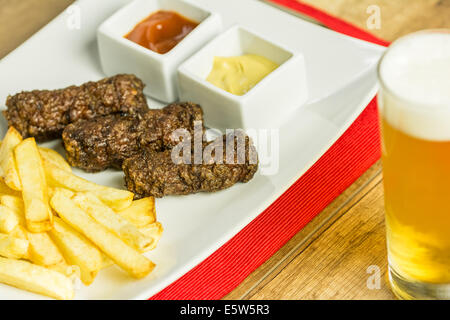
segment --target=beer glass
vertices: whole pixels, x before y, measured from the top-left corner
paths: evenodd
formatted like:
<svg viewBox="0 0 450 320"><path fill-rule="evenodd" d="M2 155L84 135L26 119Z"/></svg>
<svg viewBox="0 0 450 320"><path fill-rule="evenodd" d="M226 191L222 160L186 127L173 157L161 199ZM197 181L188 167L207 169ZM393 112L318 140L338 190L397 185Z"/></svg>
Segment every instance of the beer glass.
<svg viewBox="0 0 450 320"><path fill-rule="evenodd" d="M378 100L382 138L382 152L389 272L389 278L393 292L401 299L450 299L450 30L430 30L410 34L394 42L381 59L378 70L380 86Z"/></svg>

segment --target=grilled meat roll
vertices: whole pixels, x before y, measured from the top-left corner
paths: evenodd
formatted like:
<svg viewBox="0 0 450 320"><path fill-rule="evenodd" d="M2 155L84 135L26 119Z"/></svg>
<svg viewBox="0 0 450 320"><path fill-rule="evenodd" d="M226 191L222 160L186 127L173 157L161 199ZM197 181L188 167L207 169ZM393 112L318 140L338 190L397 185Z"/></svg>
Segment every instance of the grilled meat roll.
<svg viewBox="0 0 450 320"><path fill-rule="evenodd" d="M64 130L62 135L68 161L71 165L91 172L100 171L110 167L121 169L123 160L135 155L145 149L153 151L162 151L170 148L179 142L172 139L172 133L178 129L186 129L191 135L197 122L203 131L203 114L201 108L197 105L189 103L174 103L162 109L152 109L142 114L126 116L110 115L87 120L82 120L67 126Z"/></svg>
<svg viewBox="0 0 450 320"><path fill-rule="evenodd" d="M7 109L3 113L9 124L17 129L25 137L35 137L39 142L60 137L63 130L67 125L81 119L89 119L99 116L118 113L129 114L134 114L148 110L146 99L143 93L144 83L134 75L117 75L94 82L89 82L79 86L71 86L64 89L54 90L36 90L28 92L22 92L8 97L6 103Z"/></svg>
<svg viewBox="0 0 450 320"><path fill-rule="evenodd" d="M252 179L258 167L258 162L256 150L249 138L243 133L239 131L238 133L225 135L212 142L203 144L201 164L195 164L195 152L191 152L190 163L181 160L183 156L173 157L172 150L177 153L176 149L161 152L145 151L125 160L122 167L125 174L125 182L128 189L138 198L150 196L161 197L168 195L183 195L201 192L213 192L228 188L238 182L247 182ZM230 162L226 156L230 149L233 153ZM205 155L212 155L206 159ZM216 157L216 151L218 156L223 157Z"/></svg>

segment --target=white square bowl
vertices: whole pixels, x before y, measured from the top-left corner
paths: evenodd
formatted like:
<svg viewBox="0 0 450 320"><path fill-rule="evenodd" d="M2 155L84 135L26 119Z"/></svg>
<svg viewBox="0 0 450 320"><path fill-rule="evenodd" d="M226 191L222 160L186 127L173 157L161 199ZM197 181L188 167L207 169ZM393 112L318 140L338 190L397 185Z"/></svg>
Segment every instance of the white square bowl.
<svg viewBox="0 0 450 320"><path fill-rule="evenodd" d="M174 102L177 98L176 70L180 64L198 50L207 42L221 31L222 27L220 16L207 10L201 8L189 0L135 0L117 11L98 28L97 35L101 65L104 73L109 76L121 73L133 73L143 80L146 85L144 93L163 102ZM137 44L124 37L141 21L158 10L167 10L174 11L200 24L171 50L164 54L160 54Z"/></svg>
<svg viewBox="0 0 450 320"><path fill-rule="evenodd" d="M201 104L204 111L206 125L223 131L229 128L258 129L263 128L278 128L289 114L307 102L308 95L304 57L300 53L291 51L240 26L235 26L213 40L198 52L181 65L178 71L180 100L191 101ZM245 94L241 96L235 95L217 87L205 80L212 70L214 56L239 56L244 54L255 54L263 56L277 63L279 67L263 79Z"/></svg>

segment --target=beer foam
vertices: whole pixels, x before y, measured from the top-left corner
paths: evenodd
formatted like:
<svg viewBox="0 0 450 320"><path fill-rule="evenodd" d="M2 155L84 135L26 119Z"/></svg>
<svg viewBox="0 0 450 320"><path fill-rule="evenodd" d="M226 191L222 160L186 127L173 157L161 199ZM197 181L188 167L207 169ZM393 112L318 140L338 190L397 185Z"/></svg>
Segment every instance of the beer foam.
<svg viewBox="0 0 450 320"><path fill-rule="evenodd" d="M380 75L382 83L387 90L383 90L379 97L380 109L382 115L390 124L406 133L421 139L444 141L450 140L450 32L437 32L417 33L403 38L393 44L386 53L380 65Z"/></svg>

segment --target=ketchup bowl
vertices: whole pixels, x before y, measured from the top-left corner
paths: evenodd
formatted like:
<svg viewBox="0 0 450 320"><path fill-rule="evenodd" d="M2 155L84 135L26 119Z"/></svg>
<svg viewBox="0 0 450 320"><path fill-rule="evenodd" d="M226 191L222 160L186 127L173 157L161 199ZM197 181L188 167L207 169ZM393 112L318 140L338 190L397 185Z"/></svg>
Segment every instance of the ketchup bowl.
<svg viewBox="0 0 450 320"><path fill-rule="evenodd" d="M136 0L123 7L101 24L97 31L97 35L100 59L103 72L108 76L123 73L132 73L142 79L146 85L144 93L149 96L166 103L172 102L178 99L176 72L179 65L220 32L222 28L221 20L219 15L199 7L194 1L186 0Z"/></svg>

